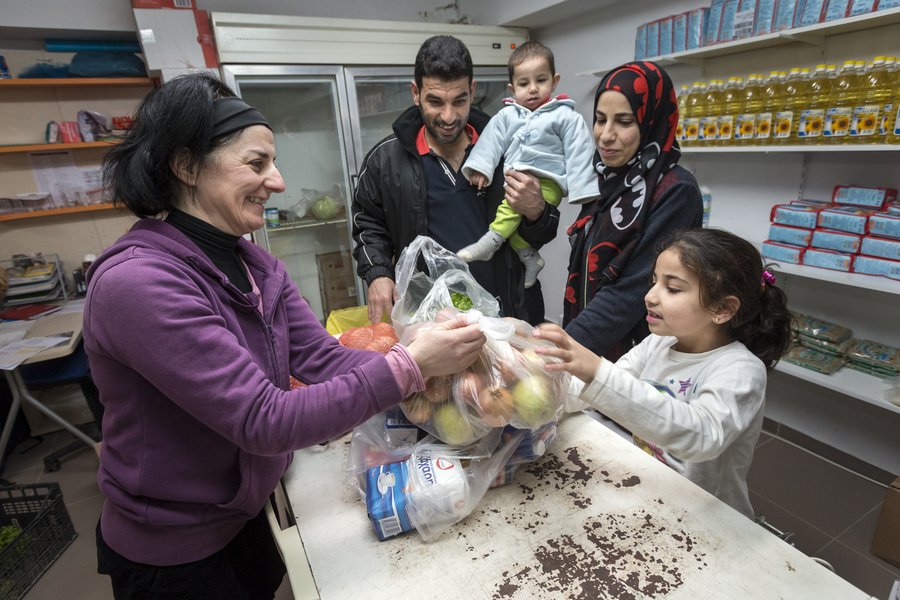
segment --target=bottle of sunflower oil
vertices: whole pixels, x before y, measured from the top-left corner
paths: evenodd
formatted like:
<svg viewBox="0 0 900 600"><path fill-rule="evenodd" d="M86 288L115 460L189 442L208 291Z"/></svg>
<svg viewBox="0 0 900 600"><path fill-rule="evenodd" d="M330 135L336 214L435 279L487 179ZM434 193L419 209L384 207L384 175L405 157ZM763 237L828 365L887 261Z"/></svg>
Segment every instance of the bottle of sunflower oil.
<svg viewBox="0 0 900 600"><path fill-rule="evenodd" d="M735 144L734 135L735 122L741 106L743 86L743 77L729 77L728 82L723 90L723 113L718 117L717 136L717 145L724 146L729 146Z"/></svg>
<svg viewBox="0 0 900 600"><path fill-rule="evenodd" d="M689 86L681 84L677 98L678 116L678 123L676 129L676 139L680 144L684 144L684 123L686 116L687 101L690 90Z"/></svg>
<svg viewBox="0 0 900 600"><path fill-rule="evenodd" d="M859 78L857 74L855 60L846 60L832 87L832 100L826 111L823 134L828 142L842 144L847 142L849 136L853 112L856 102L857 92L859 88Z"/></svg>
<svg viewBox="0 0 900 600"><path fill-rule="evenodd" d="M888 86L891 91L891 107L889 112L885 107L885 114L887 118L884 123L884 142L887 144L900 144L900 111L900 64L894 62L890 69L891 75L888 81Z"/></svg>
<svg viewBox="0 0 900 600"><path fill-rule="evenodd" d="M797 129L799 122L799 114L804 101L806 90L807 79L803 78L800 67L791 68L784 82L778 104L779 108L775 113L775 129L773 137L773 143L783 145L797 143Z"/></svg>
<svg viewBox="0 0 900 600"><path fill-rule="evenodd" d="M687 99L685 112L687 117L684 120L684 135L683 137L685 146L694 146L699 145L699 140L700 118L704 115L705 109L706 83L697 80L693 85Z"/></svg>
<svg viewBox="0 0 900 600"><path fill-rule="evenodd" d="M772 130L774 126L774 113L779 106L782 85L779 79L780 71L771 71L767 80L763 85L762 95L763 101L763 106L761 110L757 115L755 138L756 145L768 145L772 143Z"/></svg>
<svg viewBox="0 0 900 600"><path fill-rule="evenodd" d="M850 143L865 144L880 143L883 139L880 133L882 114L886 104L891 104L890 100L891 92L886 85L890 77L885 65L885 56L876 56L862 79L863 88L859 92L859 100L854 108L853 119L851 124Z"/></svg>
<svg viewBox="0 0 900 600"><path fill-rule="evenodd" d="M757 74L750 74L742 90L740 107L735 122L734 141L737 145L746 146L754 143L757 113L762 109L762 89L759 84L761 76Z"/></svg>
<svg viewBox="0 0 900 600"><path fill-rule="evenodd" d="M884 85L887 91L887 99L883 107L881 124L880 129L880 141L886 143L888 138L893 132L895 125L898 108L898 100L900 100L900 77L898 74L898 70L895 56L887 56L885 60L885 66L887 73L885 77Z"/></svg>
<svg viewBox="0 0 900 600"><path fill-rule="evenodd" d="M800 118L797 129L797 139L799 143L810 144L821 144L825 113L828 104L831 91L831 80L827 72L827 64L818 64L808 82L807 93L804 106L800 109Z"/></svg>
<svg viewBox="0 0 900 600"><path fill-rule="evenodd" d="M701 145L706 146L714 145L717 138L718 126L718 119L723 111L723 103L722 84L721 80L716 79L711 80L706 92L705 105L705 111L700 120L699 140Z"/></svg>

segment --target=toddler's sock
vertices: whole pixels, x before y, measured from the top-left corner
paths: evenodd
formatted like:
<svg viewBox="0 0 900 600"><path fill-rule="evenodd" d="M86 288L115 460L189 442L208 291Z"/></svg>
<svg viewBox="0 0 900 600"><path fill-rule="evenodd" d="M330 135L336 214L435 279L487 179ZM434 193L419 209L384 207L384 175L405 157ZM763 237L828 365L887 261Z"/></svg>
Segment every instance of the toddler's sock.
<svg viewBox="0 0 900 600"><path fill-rule="evenodd" d="M457 253L460 258L466 262L481 261L489 260L503 244L505 240L500 234L492 230L488 230L478 241L463 248Z"/></svg>
<svg viewBox="0 0 900 600"><path fill-rule="evenodd" d="M545 263L537 251L531 247L527 247L516 252L525 268L525 275L524 288L530 288L536 283L538 275L545 265Z"/></svg>

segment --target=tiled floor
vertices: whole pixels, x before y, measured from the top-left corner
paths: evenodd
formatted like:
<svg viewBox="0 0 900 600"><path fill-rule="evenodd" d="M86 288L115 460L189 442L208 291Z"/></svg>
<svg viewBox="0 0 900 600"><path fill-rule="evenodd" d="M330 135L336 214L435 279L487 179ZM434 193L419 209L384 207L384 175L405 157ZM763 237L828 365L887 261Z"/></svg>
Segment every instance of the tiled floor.
<svg viewBox="0 0 900 600"><path fill-rule="evenodd" d="M885 490L884 486L857 475L774 435L764 432L757 449L749 482L754 508L779 530L794 533L792 540L802 552L827 560L839 575L880 600L887 600L894 580L900 578L900 569L869 554L868 550ZM103 600L112 598L108 579L97 574L93 533L103 500L95 481L98 460L95 453L84 451L64 461L61 471L44 474L41 461L44 455L70 441L67 433L56 433L45 437L41 445L20 453L32 443L27 441L19 445L9 459L3 478L21 484L54 481L60 483L68 511L79 536L39 581L27 596L27 600L48 600L62 598L69 600ZM293 600L286 580L276 595L276 600Z"/></svg>
<svg viewBox="0 0 900 600"><path fill-rule="evenodd" d="M885 485L860 476L778 437L764 432L757 447L748 482L754 509L779 530L794 533L792 541L797 548L809 555L823 559L833 566L837 574L878 599L888 600L895 579L900 579L900 569L870 554L869 549L886 489Z"/></svg>

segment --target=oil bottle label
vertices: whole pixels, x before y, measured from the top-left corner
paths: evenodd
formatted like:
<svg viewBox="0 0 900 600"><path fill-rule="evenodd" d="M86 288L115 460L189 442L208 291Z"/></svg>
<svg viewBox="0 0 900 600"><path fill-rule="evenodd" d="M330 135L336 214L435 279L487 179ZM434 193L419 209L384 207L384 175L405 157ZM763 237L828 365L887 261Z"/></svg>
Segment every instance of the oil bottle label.
<svg viewBox="0 0 900 600"><path fill-rule="evenodd" d="M675 138L679 141L683 141L684 137L684 119L679 119L676 128L676 134Z"/></svg>
<svg viewBox="0 0 900 600"><path fill-rule="evenodd" d="M822 109L810 109L801 111L800 116L800 120L798 126L798 137L803 138L817 138L822 136L825 117L825 111Z"/></svg>
<svg viewBox="0 0 900 600"><path fill-rule="evenodd" d="M824 130L824 136L829 137L840 137L849 135L852 117L852 109L849 107L833 107L826 110Z"/></svg>
<svg viewBox="0 0 900 600"><path fill-rule="evenodd" d="M753 113L739 114L737 118L734 131L734 138L741 140L751 139L754 137L754 133L756 120L756 114Z"/></svg>
<svg viewBox="0 0 900 600"><path fill-rule="evenodd" d="M775 128L774 137L780 139L785 139L790 137L793 119L793 111L781 111L775 113Z"/></svg>
<svg viewBox="0 0 900 600"><path fill-rule="evenodd" d="M880 118L881 105L863 105L854 107L850 135L853 136L871 136L877 134L880 126Z"/></svg>
<svg viewBox="0 0 900 600"><path fill-rule="evenodd" d="M772 113L765 112L757 115L755 135L756 139L768 139L771 135L773 117Z"/></svg>
<svg viewBox="0 0 900 600"><path fill-rule="evenodd" d="M686 118L684 121L684 135L683 139L687 141L695 141L699 139L699 118Z"/></svg>
<svg viewBox="0 0 900 600"><path fill-rule="evenodd" d="M732 140L734 133L734 115L729 115L727 116L719 116L717 124L717 140Z"/></svg>
<svg viewBox="0 0 900 600"><path fill-rule="evenodd" d="M894 129L893 134L896 135L900 135L900 106L898 106L897 111L895 115L894 125Z"/></svg>
<svg viewBox="0 0 900 600"><path fill-rule="evenodd" d="M886 103L883 110L882 117L879 130L879 135L887 135L890 131L892 123L891 120L894 116L893 107L893 103Z"/></svg>
<svg viewBox="0 0 900 600"><path fill-rule="evenodd" d="M708 141L715 140L717 136L717 117L708 116L700 119L700 124L699 139L703 141Z"/></svg>

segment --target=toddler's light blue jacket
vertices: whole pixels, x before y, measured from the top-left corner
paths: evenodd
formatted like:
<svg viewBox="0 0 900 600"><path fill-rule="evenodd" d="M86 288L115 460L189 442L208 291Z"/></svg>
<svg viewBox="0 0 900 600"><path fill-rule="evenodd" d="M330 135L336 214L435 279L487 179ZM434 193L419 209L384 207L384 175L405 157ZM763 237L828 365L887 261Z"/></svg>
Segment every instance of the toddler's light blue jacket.
<svg viewBox="0 0 900 600"><path fill-rule="evenodd" d="M487 176L489 184L497 164L504 158L504 168L529 172L541 178L553 179L572 203L580 204L599 195L598 176L593 164L594 144L588 127L581 115L575 111L575 102L564 95L559 95L532 111L516 103L511 98L505 100L506 106L492 118L478 139L463 167L463 174L468 177L473 171Z"/></svg>

